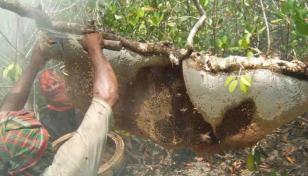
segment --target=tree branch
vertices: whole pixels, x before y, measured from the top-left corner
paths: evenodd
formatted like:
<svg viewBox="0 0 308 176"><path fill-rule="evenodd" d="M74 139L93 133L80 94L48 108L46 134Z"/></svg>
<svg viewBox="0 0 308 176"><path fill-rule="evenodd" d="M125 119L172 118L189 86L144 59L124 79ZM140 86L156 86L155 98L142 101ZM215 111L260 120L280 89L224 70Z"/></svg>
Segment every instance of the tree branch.
<svg viewBox="0 0 308 176"><path fill-rule="evenodd" d="M260 2L263 14L264 20L266 25L267 33L267 37L268 43L266 55L268 56L270 53L271 44L270 39L270 33L268 24L266 14L264 9L263 2L264 1L260 0Z"/></svg>
<svg viewBox="0 0 308 176"><path fill-rule="evenodd" d="M200 14L200 18L199 19L190 32L190 33L187 39L187 49L182 58L180 59L183 59L187 58L191 55L194 50L194 38L197 34L200 29L204 24L206 17L206 16L205 12L202 6L200 5L199 0L194 0L195 5L197 8Z"/></svg>
<svg viewBox="0 0 308 176"><path fill-rule="evenodd" d="M291 62L278 59L265 58L261 56L259 57L252 57L232 56L225 58L221 58L214 56L210 56L206 54L203 54L195 52L189 57L194 60L198 69L202 69L207 72L215 73L222 72L226 72L228 73L232 71L239 70L243 66L246 70L261 69L267 69L277 73L286 75L298 78L302 80L308 80L308 64L300 61L296 60L291 61Z"/></svg>
<svg viewBox="0 0 308 176"><path fill-rule="evenodd" d="M42 25L46 28L51 28L55 27L58 31L68 32L76 34L82 34L94 32L100 32L105 39L121 41L124 48L131 50L142 55L146 55L161 54L166 56L170 58L171 62L179 65L180 61L190 56L194 50L194 42L193 40L199 30L203 25L206 18L205 13L203 9L198 0L194 0L195 4L199 9L201 16L200 18L191 31L189 36L187 40L187 45L188 49L183 51L171 46L171 43L164 41L165 42L147 43L142 43L134 41L129 40L123 37L112 34L99 30L94 31L94 29L74 23L58 22L53 23L50 19L47 14L39 10L22 5L17 1L5 1L1 0L0 3L0 7L9 10L18 14L21 16L30 18L35 20Z"/></svg>
<svg viewBox="0 0 308 176"><path fill-rule="evenodd" d="M104 39L110 40L121 41L122 45L124 48L145 56L156 54L159 55L163 55L169 58L174 64L178 65L180 60L181 60L186 57L185 56L182 51L172 46L170 42L166 41L159 42L143 43L130 40L120 36L118 36L114 34L108 33L102 30L95 30L100 33L101 33ZM53 26L54 30L70 33L77 34L79 35L91 32L94 32L92 28L89 28L80 24L74 23L69 23L61 21L59 22L53 22Z"/></svg>
<svg viewBox="0 0 308 176"><path fill-rule="evenodd" d="M203 8L199 2L199 0L193 0L196 7L200 15L201 16L205 14L205 12Z"/></svg>
<svg viewBox="0 0 308 176"><path fill-rule="evenodd" d="M2 8L13 12L23 17L27 17L32 19L36 21L37 25L43 27L47 28L51 28L52 27L52 23L50 19L47 14L40 10L29 7L25 5L20 4L18 1L10 0L0 0L0 8Z"/></svg>

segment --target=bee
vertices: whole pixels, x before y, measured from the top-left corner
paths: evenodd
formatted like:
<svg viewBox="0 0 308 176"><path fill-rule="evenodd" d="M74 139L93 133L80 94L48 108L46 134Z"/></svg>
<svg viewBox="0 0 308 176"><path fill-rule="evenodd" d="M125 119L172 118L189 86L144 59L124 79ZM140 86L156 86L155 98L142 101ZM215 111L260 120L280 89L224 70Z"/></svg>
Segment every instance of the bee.
<svg viewBox="0 0 308 176"><path fill-rule="evenodd" d="M212 141L211 140L210 133L212 132L210 131L205 134L200 134L201 140L202 141L204 141L208 143L209 144L211 144Z"/></svg>
<svg viewBox="0 0 308 176"><path fill-rule="evenodd" d="M93 11L90 9L85 12L90 13Z"/></svg>
<svg viewBox="0 0 308 176"><path fill-rule="evenodd" d="M46 40L49 45L52 45L58 43L52 40L47 40L49 39Z"/></svg>
<svg viewBox="0 0 308 176"><path fill-rule="evenodd" d="M282 107L282 103L278 101L277 100L278 105L274 107L277 109L280 109Z"/></svg>

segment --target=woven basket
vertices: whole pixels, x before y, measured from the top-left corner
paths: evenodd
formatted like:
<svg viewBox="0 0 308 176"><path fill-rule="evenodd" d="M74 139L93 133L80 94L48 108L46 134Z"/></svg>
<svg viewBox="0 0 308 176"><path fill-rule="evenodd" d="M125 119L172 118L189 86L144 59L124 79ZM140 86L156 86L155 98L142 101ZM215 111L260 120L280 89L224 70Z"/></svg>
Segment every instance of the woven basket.
<svg viewBox="0 0 308 176"><path fill-rule="evenodd" d="M100 176L119 176L122 171L125 165L126 161L124 155L124 143L121 137L120 136L113 132L109 132L107 142L103 156L101 165L99 169L98 174ZM56 140L52 143L52 146L54 150L58 150L61 145L75 134L75 132L73 132L63 136Z"/></svg>

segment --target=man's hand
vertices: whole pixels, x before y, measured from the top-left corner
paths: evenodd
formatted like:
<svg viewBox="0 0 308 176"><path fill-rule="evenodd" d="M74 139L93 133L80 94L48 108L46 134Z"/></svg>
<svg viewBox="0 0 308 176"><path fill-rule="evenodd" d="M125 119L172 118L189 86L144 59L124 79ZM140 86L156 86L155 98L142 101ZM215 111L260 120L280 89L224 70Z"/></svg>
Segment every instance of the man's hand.
<svg viewBox="0 0 308 176"><path fill-rule="evenodd" d="M86 50L89 54L91 51L98 50L102 50L103 46L103 38L101 34L97 33L93 33L89 34L85 34L87 35L83 37L81 41L81 44L84 50Z"/></svg>
<svg viewBox="0 0 308 176"><path fill-rule="evenodd" d="M92 64L94 68L94 74L93 95L102 99L103 100L112 107L117 101L118 99L118 85L117 78L113 70L113 69L108 60L105 56L102 51L103 45L103 39L101 35L97 33L91 33L93 34L88 34L81 39L81 44L86 51L88 52L92 62Z"/></svg>
<svg viewBox="0 0 308 176"><path fill-rule="evenodd" d="M47 61L48 60L45 55L45 52L42 51L38 43L37 43L34 50L33 51L31 59L31 62L28 64L32 64L34 65L39 69L37 70L42 70L44 68Z"/></svg>

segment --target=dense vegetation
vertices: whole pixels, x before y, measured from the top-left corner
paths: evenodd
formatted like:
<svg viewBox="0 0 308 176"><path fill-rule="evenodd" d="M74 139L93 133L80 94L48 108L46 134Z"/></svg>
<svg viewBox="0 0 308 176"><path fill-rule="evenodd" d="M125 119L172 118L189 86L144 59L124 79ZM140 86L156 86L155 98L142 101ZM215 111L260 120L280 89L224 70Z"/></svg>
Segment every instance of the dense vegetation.
<svg viewBox="0 0 308 176"><path fill-rule="evenodd" d="M231 55L252 56L265 55L269 57L277 57L281 59L290 61L296 59L303 61L308 61L308 2L304 0L198 0L205 11L207 17L203 27L199 31L195 39L195 51L205 52L222 57L227 57ZM44 11L55 21L61 20L86 24L91 20L96 20L96 26L132 40L143 42L157 42L165 40L172 42L178 48L186 48L188 35L193 27L200 17L197 7L192 0L107 0L103 1L93 0L86 1L82 0L23 0L19 2L34 6L41 4ZM2 100L9 89L19 78L29 61L33 47L37 41L37 29L33 21L25 18L21 18L10 12L0 9L0 18L3 22L0 26L0 70L2 74L0 86L0 100ZM36 81L28 102L27 108L34 110L38 113L45 105L44 100L40 95ZM249 155L248 160L254 159L259 160L261 155L266 156L262 148L255 150L257 156ZM50 61L46 67L61 70L62 62ZM255 166L253 161L251 166L247 165L247 168Z"/></svg>

